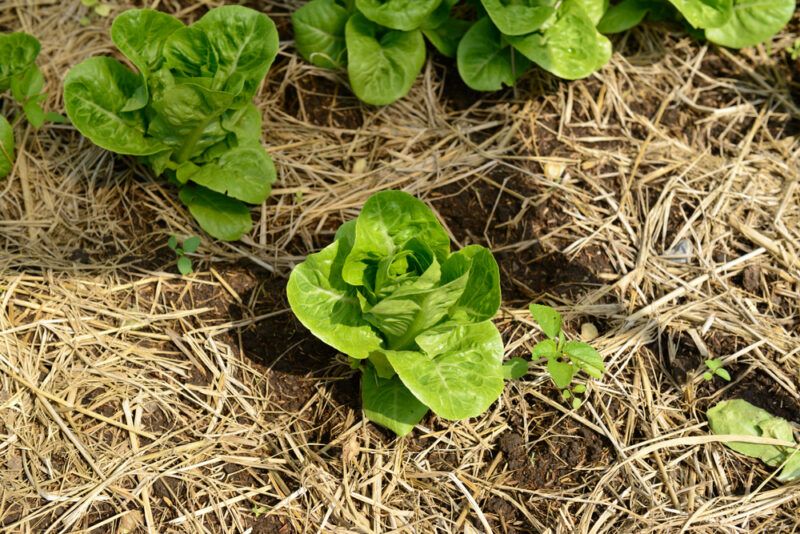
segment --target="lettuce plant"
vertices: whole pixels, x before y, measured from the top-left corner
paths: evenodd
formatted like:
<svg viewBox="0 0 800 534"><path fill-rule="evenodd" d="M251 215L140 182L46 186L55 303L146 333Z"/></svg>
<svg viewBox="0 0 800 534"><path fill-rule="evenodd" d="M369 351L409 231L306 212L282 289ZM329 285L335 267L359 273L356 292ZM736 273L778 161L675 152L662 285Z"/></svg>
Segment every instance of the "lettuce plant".
<svg viewBox="0 0 800 534"><path fill-rule="evenodd" d="M758 44L768 39L780 31L790 20L796 7L795 0L765 0L756 2L746 0L622 0L609 8L598 26L603 33L615 33L627 30L637 25L647 17L658 19L669 18L683 18L692 28L703 31L706 38L713 43L732 48L741 48Z"/></svg>
<svg viewBox="0 0 800 534"><path fill-rule="evenodd" d="M64 117L57 113L45 112L42 105L47 96L43 91L44 77L35 62L41 47L39 41L33 36L23 32L17 32L8 34L0 34L0 94L10 90L13 97L19 104L26 119L35 128L40 128L46 121L57 122L65 122ZM15 143L12 124L4 117L0 115L0 178L7 176L11 171L15 157Z"/></svg>
<svg viewBox="0 0 800 534"><path fill-rule="evenodd" d="M610 41L598 32L595 26L601 20L608 0L564 0L560 2L549 0L523 0L511 2L500 0L480 0L485 15L472 26L459 43L457 55L458 70L465 83L474 90L493 91L501 89L504 84L510 86L533 64L561 78L572 80L585 77L602 67L611 57L612 47Z"/></svg>
<svg viewBox="0 0 800 534"><path fill-rule="evenodd" d="M426 39L442 54L453 58L458 42L470 24L451 16L452 7L459 0L419 0L411 2L407 0L311 0L292 15L297 51L312 64L325 68L341 68L346 66L353 92L367 104L382 105L392 103L408 93L424 64L426 56Z"/></svg>
<svg viewBox="0 0 800 534"><path fill-rule="evenodd" d="M65 77L64 98L68 115L79 131L97 145L115 153L137 156L157 174L164 174L180 187L179 197L206 233L223 240L236 240L251 229L252 222L247 204L260 204L268 197L276 177L274 163L261 145L261 115L251 101L278 52L278 36L273 22L265 15L241 6L226 6L212 9L189 27L168 14L148 9L129 10L118 16L112 25L111 37L118 48L136 68L136 73L111 57L93 57L75 66Z"/></svg>
<svg viewBox="0 0 800 534"><path fill-rule="evenodd" d="M452 253L448 235L426 204L403 192L389 191L372 195L357 218L340 226L333 243L295 267L287 285L288 300L295 315L314 335L349 357L353 366L362 371L361 390L365 416L401 436L409 433L429 409L445 419L457 420L480 415L502 394L504 379L518 373L502 365L504 348L501 336L491 321L501 302L498 266L489 250L474 244Z"/></svg>
<svg viewBox="0 0 800 534"><path fill-rule="evenodd" d="M775 439L796 445L791 424L786 420L757 407L742 399L734 399L720 402L708 410L707 414L710 428L713 434L762 437ZM726 446L735 451L748 456L759 459L768 465L782 468L776 478L780 481L791 481L800 479L800 448L784 446L739 442L725 442Z"/></svg>
<svg viewBox="0 0 800 534"><path fill-rule="evenodd" d="M465 0L461 6L457 0L312 0L295 12L293 19L297 49L309 61L318 66L329 68L347 67L353 92L365 102L378 105L392 103L409 91L425 60L425 37L445 56L456 57L459 74L470 88L480 91L495 91L512 84L533 65L567 80L585 78L610 61L612 45L604 35L628 30L645 19L683 21L710 41L730 48L741 48L762 42L778 32L789 21L795 8L794 0L623 0L610 5L608 0ZM457 17L452 13L469 14L471 22Z"/></svg>

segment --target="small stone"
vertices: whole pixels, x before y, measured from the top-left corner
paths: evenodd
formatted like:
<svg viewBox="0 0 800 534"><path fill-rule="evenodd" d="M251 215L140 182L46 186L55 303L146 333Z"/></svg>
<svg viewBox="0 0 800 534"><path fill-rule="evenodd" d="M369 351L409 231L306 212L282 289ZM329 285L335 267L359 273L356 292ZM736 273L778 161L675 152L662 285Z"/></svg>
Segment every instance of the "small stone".
<svg viewBox="0 0 800 534"><path fill-rule="evenodd" d="M559 181L561 177L566 169L566 164L559 162L547 162L544 166L544 173L547 178L552 181Z"/></svg>
<svg viewBox="0 0 800 534"><path fill-rule="evenodd" d="M120 534L129 534L138 530L143 526L144 522L143 514L137 510L133 510L128 512L120 518L119 526L117 532Z"/></svg>
<svg viewBox="0 0 800 534"><path fill-rule="evenodd" d="M760 288L761 270L759 265L750 265L743 270L743 285L746 290L751 293L758 293Z"/></svg>
<svg viewBox="0 0 800 534"><path fill-rule="evenodd" d="M362 174L366 171L367 165L367 160L364 158L358 158L354 163L352 169L352 173L357 175Z"/></svg>
<svg viewBox="0 0 800 534"><path fill-rule="evenodd" d="M675 263L688 264L693 255L693 245L691 241L687 239L682 239L666 252L667 259Z"/></svg>
<svg viewBox="0 0 800 534"><path fill-rule="evenodd" d="M599 337L599 333L597 328L593 323L582 323L580 336L583 341L589 342Z"/></svg>

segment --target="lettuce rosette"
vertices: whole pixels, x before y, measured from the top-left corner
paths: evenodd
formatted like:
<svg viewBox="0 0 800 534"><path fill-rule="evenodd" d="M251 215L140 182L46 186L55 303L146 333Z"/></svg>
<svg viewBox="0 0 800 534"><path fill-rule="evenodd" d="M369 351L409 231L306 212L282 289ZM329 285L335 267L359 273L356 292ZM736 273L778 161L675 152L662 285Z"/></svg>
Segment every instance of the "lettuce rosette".
<svg viewBox="0 0 800 534"><path fill-rule="evenodd" d="M481 415L500 395L504 386L503 341L492 320L501 302L498 265L488 249L474 244L452 253L447 233L426 204L403 192L389 191L375 194L366 203L357 219L341 225L332 244L312 255L292 271L287 288L289 303L296 316L313 334L350 358L353 365L362 371L361 391L364 411L368 419L401 435L408 434L429 410L450 421Z"/></svg>

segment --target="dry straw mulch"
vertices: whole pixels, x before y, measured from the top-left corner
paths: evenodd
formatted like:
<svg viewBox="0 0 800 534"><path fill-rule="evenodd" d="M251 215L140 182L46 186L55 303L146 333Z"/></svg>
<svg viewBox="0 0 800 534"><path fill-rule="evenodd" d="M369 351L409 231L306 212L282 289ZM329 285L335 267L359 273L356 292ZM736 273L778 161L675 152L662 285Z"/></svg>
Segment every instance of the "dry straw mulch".
<svg viewBox="0 0 800 534"><path fill-rule="evenodd" d="M312 68L293 55L287 15L298 2L263 1L258 6L275 18L283 34L282 53L257 99L266 123L264 137L281 172L274 196L254 213L257 223L252 235L234 245L203 240L194 276L178 277L165 246L168 235L198 233L173 189L133 162L93 147L69 126L17 127L21 148L14 173L0 184L0 523L7 532L566 532L790 532L800 529L800 486L776 484L769 468L725 449L708 431L704 410L716 400L740 396L800 423L800 207L797 76L784 52L798 36L796 23L767 47L735 53L704 46L681 34L645 27L619 39L613 62L588 80L564 84L540 74L528 75L515 91L478 98L459 84L452 65L431 61L409 97L385 109L363 107L349 95L338 74ZM530 300L554 304L565 313L572 336L588 321L600 329L595 344L608 361L608 375L590 383L587 403L574 411L559 399L540 364L526 379L512 384L485 416L454 424L427 417L409 440L395 440L361 418L356 376L322 345L312 341L292 320L281 294L285 275L305 254L329 242L337 225L354 215L371 192L402 188L432 203L458 242L491 244L503 268L505 303L499 321L511 354L524 354L541 335L524 309ZM108 19L96 18L84 29L77 21L87 12L77 0L11 0L0 4L0 31L24 29L43 40L41 61L54 109L61 109L60 82L68 67L93 54L113 54ZM701 380L704 357L722 357L734 380L729 384ZM154 2L188 21L215 3ZM14 115L15 106L4 100L1 112Z"/></svg>

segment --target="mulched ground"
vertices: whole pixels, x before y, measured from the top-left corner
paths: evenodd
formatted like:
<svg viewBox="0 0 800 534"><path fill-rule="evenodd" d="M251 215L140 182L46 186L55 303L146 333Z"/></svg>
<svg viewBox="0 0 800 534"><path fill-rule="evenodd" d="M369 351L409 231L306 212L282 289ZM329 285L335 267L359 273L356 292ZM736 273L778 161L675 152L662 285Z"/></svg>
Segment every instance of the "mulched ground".
<svg viewBox="0 0 800 534"><path fill-rule="evenodd" d="M128 158L113 156L89 144L67 125L17 131L26 140L16 170L0 188L0 454L0 524L9 531L178 532L474 532L559 532L797 530L800 487L776 484L769 469L704 438L706 408L723 399L740 397L800 424L800 303L798 174L800 77L786 50L799 35L797 19L771 46L735 53L704 46L674 31L648 26L617 38L613 62L590 79L568 83L534 72L513 89L481 96L463 87L451 62L434 56L409 97L387 109L362 106L348 91L342 75L310 67L292 54L289 12L298 2L250 3L273 16L282 35L282 53L257 99L265 121L264 139L281 171L273 198L252 212L257 223L251 235L235 245L203 241L191 277L177 276L166 236L198 234L171 187ZM421 196L439 214L457 246L479 243L492 248L501 267L504 302L497 320L511 355L527 357L540 334L525 311L530 301L553 303L565 314L567 333L576 337L585 321L596 325L609 373L590 384L586 403L577 411L561 400L540 362L481 417L453 424L428 415L410 437L401 441L361 418L357 376L336 352L311 336L288 311L284 288L289 270L307 254L328 244L340 222L354 217L369 194L393 187ZM107 19L94 17L86 29L77 23L86 10L77 2L0 7L0 31L24 29L40 36L51 107L61 109L60 84L67 67L90 54L111 53ZM734 381L702 381L703 360L721 356ZM202 15L207 5L166 1L158 6L188 20ZM668 252L683 239L692 243L688 262L675 261ZM2 113L15 114L12 103L3 102Z"/></svg>

